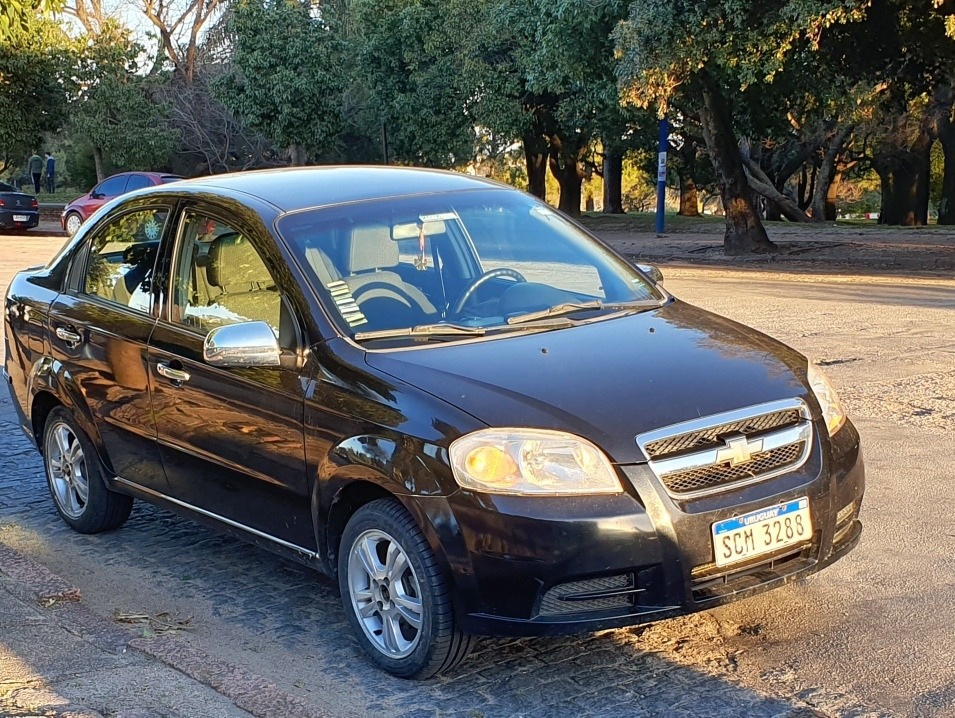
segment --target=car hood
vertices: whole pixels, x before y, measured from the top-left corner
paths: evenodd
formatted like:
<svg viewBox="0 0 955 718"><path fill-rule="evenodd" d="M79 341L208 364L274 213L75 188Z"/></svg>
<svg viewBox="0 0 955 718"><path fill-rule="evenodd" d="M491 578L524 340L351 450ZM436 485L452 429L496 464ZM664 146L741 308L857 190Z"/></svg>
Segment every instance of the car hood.
<svg viewBox="0 0 955 718"><path fill-rule="evenodd" d="M544 428L568 431L592 440L619 464L645 460L634 441L637 434L679 422L783 398L806 397L806 359L796 351L755 330L681 302L673 301L659 309L562 329L422 348L365 353L368 365L443 399L491 426Z"/></svg>

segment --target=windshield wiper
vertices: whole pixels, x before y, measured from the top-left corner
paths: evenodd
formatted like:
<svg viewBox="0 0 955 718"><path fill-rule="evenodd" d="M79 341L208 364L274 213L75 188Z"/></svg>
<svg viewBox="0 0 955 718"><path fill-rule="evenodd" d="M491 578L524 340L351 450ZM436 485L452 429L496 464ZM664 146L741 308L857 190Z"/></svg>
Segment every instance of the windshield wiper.
<svg viewBox="0 0 955 718"><path fill-rule="evenodd" d="M631 310L652 308L660 306L661 302L657 300L638 299L629 301L613 302L596 301L576 302L568 302L555 305L547 309L513 316L506 319L509 325L528 323L541 319L563 315L579 311L596 310L605 309L626 311Z"/></svg>
<svg viewBox="0 0 955 718"><path fill-rule="evenodd" d="M404 337L473 336L483 336L486 332L485 327L471 327L454 324L440 323L433 323L408 327L377 330L373 331L357 332L353 335L356 341Z"/></svg>
<svg viewBox="0 0 955 718"><path fill-rule="evenodd" d="M508 325L520 324L579 311L600 309L605 307L600 301L589 301L587 302L570 302L558 304L543 310L512 316L506 320Z"/></svg>

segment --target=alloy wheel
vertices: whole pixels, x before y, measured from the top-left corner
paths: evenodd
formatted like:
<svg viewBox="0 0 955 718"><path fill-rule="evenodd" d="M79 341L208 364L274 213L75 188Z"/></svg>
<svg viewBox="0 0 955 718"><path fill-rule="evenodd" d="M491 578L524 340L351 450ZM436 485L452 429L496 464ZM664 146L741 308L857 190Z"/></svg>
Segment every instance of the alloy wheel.
<svg viewBox="0 0 955 718"><path fill-rule="evenodd" d="M391 659L404 658L413 652L420 639L423 616L422 590L417 576L404 550L393 537L383 531L375 529L362 532L352 545L348 557L348 585L351 605L365 634L378 651Z"/></svg>
<svg viewBox="0 0 955 718"><path fill-rule="evenodd" d="M48 479L50 483L55 501L63 513L70 518L77 519L81 518L89 499L89 483L86 470L84 453L81 444L70 427L62 422L58 422L48 434L45 448Z"/></svg>

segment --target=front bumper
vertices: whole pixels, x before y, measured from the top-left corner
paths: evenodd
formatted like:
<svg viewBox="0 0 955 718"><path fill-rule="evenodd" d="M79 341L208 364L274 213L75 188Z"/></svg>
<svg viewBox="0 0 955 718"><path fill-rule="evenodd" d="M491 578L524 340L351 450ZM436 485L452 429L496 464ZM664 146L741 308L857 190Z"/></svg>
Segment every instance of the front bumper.
<svg viewBox="0 0 955 718"><path fill-rule="evenodd" d="M584 632L649 622L702 610L760 593L821 570L851 551L861 538L859 511L865 486L862 454L857 431L849 422L832 440L817 441L810 460L797 471L741 489L686 502L672 500L646 465L618 466L627 492L614 496L577 498L493 496L460 491L451 496L419 499L419 517L427 515L429 536L445 557L455 586L456 611L461 628L474 634L515 636ZM710 527L714 522L803 496L809 497L813 528L812 541L721 569L715 567Z"/></svg>
<svg viewBox="0 0 955 718"><path fill-rule="evenodd" d="M29 229L37 226L39 222L39 212L35 210L5 209L0 211L0 228L7 229ZM18 221L13 218L26 216L26 221Z"/></svg>

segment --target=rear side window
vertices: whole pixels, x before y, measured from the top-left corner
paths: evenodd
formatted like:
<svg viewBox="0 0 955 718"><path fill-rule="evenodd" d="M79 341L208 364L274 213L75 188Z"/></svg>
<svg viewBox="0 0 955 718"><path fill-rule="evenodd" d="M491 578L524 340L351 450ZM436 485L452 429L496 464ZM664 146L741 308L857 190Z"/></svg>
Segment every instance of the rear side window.
<svg viewBox="0 0 955 718"><path fill-rule="evenodd" d="M127 192L151 186L152 183L148 177L141 175L133 175L129 177L126 187Z"/></svg>
<svg viewBox="0 0 955 718"><path fill-rule="evenodd" d="M92 240L84 285L85 292L110 302L148 313L151 307L152 292L151 279L160 242L168 214L167 209L149 209L129 213L113 219L96 233Z"/></svg>
<svg viewBox="0 0 955 718"><path fill-rule="evenodd" d="M108 197L118 196L124 193L126 187L128 176L118 176L106 180L96 187L94 192Z"/></svg>

